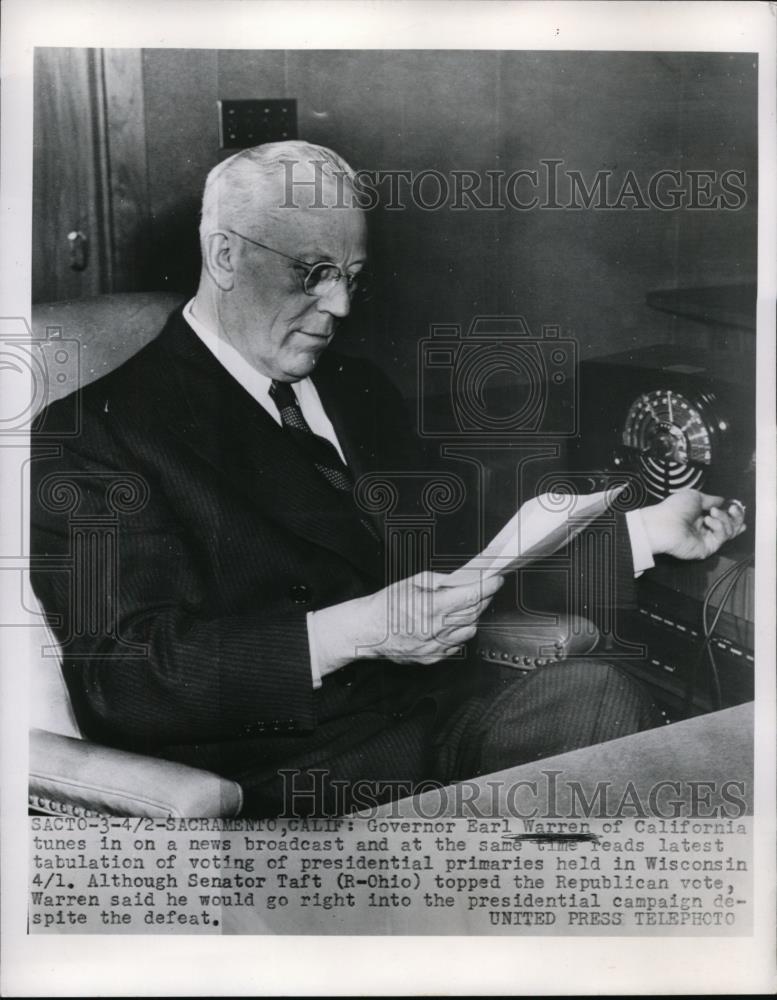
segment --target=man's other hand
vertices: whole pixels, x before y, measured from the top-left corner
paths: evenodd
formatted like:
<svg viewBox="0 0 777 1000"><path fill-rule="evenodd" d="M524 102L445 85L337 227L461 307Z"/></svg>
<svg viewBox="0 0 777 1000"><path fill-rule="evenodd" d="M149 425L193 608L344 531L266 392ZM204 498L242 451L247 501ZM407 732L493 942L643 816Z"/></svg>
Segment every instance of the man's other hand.
<svg viewBox="0 0 777 1000"><path fill-rule="evenodd" d="M364 599L366 616L373 638L371 655L401 663L414 662L432 664L456 653L475 635L479 618L503 583L503 577L496 577L463 586L446 586L446 575L424 572L398 582Z"/></svg>
<svg viewBox="0 0 777 1000"><path fill-rule="evenodd" d="M501 575L462 586L446 586L447 575L423 572L399 581L373 594L316 612L316 635L321 648L321 675L328 673L356 659L383 658L399 663L434 664L457 653L476 633L478 620L504 582Z"/></svg>
<svg viewBox="0 0 777 1000"><path fill-rule="evenodd" d="M660 503L640 510L653 555L664 554L687 560L707 558L716 552L724 543L745 531L745 510L740 504L732 503L725 511L722 506L725 502L723 497L707 495L694 490L685 490L672 495Z"/></svg>

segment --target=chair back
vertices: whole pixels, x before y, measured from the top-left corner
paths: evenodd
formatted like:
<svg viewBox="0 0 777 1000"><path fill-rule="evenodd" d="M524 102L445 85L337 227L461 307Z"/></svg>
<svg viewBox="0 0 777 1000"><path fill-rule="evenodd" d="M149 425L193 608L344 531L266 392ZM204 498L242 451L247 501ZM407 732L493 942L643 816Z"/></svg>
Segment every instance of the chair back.
<svg viewBox="0 0 777 1000"><path fill-rule="evenodd" d="M30 727L77 738L83 738L75 717L66 685L61 670L61 657L56 639L45 624L30 627L27 638L30 645L27 661L30 665ZM35 609L41 610L36 598L32 595Z"/></svg>
<svg viewBox="0 0 777 1000"><path fill-rule="evenodd" d="M42 395L46 404L56 400L108 373L132 356L159 333L168 315L182 300L181 294L166 292L142 292L105 295L85 299L35 304L32 308L32 329L43 356L47 380Z"/></svg>

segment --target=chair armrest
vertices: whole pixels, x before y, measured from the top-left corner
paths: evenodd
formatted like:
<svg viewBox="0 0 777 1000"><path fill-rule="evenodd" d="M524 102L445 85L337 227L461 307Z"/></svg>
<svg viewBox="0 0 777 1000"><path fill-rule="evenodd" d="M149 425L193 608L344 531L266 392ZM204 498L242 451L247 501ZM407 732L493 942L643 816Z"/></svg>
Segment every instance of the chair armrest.
<svg viewBox="0 0 777 1000"><path fill-rule="evenodd" d="M34 728L30 734L30 806L37 810L77 815L118 815L142 817L235 817L242 805L242 790L237 783L210 772L177 763L114 749Z"/></svg>
<svg viewBox="0 0 777 1000"><path fill-rule="evenodd" d="M528 615L517 610L495 611L481 618L476 641L477 654L482 661L496 661L523 671L531 671L544 664L589 654L594 650L599 640L599 632L596 626L586 618L573 614L543 615L554 620L544 622L536 615Z"/></svg>

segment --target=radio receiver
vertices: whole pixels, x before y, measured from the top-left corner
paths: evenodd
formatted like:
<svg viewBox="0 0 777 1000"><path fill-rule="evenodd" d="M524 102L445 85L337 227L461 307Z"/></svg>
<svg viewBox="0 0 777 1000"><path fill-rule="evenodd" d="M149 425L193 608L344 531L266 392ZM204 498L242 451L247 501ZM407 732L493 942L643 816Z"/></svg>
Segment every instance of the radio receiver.
<svg viewBox="0 0 777 1000"><path fill-rule="evenodd" d="M751 353L715 352L694 352L674 347L658 345L583 362L580 369L581 432L573 463L579 468L597 472L627 471L638 474L649 499L658 500L688 487L739 499L750 508L754 499L754 357Z"/></svg>
<svg viewBox="0 0 777 1000"><path fill-rule="evenodd" d="M696 351L660 345L584 361L580 367L580 435L573 452L572 465L591 476L592 484L621 471L637 476L644 488L643 504L654 503L687 487L741 501L748 509L749 530L709 560L694 564L663 558L637 582L637 608L622 613L619 620L620 638L644 646L644 657L624 665L649 686L669 720L746 701L753 697L753 575L752 564L755 484L755 371L753 351Z"/></svg>

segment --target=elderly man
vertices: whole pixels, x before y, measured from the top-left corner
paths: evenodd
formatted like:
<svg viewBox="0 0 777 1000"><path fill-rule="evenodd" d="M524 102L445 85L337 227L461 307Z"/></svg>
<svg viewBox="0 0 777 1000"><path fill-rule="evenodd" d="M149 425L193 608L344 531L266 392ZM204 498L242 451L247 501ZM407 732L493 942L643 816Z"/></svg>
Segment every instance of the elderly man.
<svg viewBox="0 0 777 1000"><path fill-rule="evenodd" d="M140 478L147 496L120 522L117 553L103 552L103 565L81 567L74 587L60 572L35 572L33 584L46 610L58 619L66 680L82 730L103 743L213 769L242 783L246 815L272 815L290 808L288 773L297 791L309 789L304 808L332 812L349 808L352 783L374 783L377 797L406 792L422 779L453 781L642 729L654 723L651 704L631 680L606 663L579 661L541 668L524 681L496 666L486 669L467 659L466 645L501 582L448 588L435 573L388 580L379 524L357 507L353 483L362 473L410 467L415 437L397 393L372 365L335 355L329 347L363 280L367 256L365 220L353 196L351 169L330 150L291 141L245 150L213 169L205 187L201 227L202 272L196 296L171 317L158 338L111 374L45 410L35 426L48 442L36 455L33 471L32 547L35 555L65 555L69 542L67 517L45 488L61 477L78 485L80 519L105 512L106 484L128 472ZM660 551L686 558L704 557L743 528L739 514L718 509L721 499L689 493L644 510L623 533L618 573L628 580ZM115 590L113 621L100 630L75 626L94 571ZM294 169L294 207L289 207L289 163ZM403 628L388 628L388 617L399 613ZM78 413L81 433L68 436Z"/></svg>

